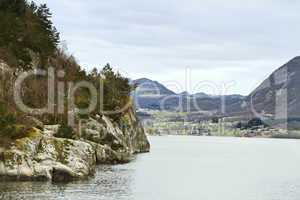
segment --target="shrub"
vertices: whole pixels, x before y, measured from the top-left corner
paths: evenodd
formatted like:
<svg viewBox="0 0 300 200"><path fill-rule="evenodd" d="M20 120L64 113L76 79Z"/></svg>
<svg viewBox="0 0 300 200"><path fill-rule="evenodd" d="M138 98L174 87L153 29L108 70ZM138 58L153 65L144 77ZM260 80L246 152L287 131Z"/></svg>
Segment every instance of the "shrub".
<svg viewBox="0 0 300 200"><path fill-rule="evenodd" d="M211 121L213 121L211 122L216 124L219 123L219 118L217 117L213 117Z"/></svg>
<svg viewBox="0 0 300 200"><path fill-rule="evenodd" d="M241 122L238 122L235 126L235 128L242 129L244 126L245 125Z"/></svg>
<svg viewBox="0 0 300 200"><path fill-rule="evenodd" d="M58 130L58 131L54 136L58 138L74 139L75 139L76 134L75 133L72 127L71 127L64 123L65 124L62 124Z"/></svg>
<svg viewBox="0 0 300 200"><path fill-rule="evenodd" d="M18 135L19 135L22 130L19 126L16 125L16 118L13 114L9 113L7 108L6 104L5 104L1 102L0 105L0 134L1 138L14 138Z"/></svg>
<svg viewBox="0 0 300 200"><path fill-rule="evenodd" d="M256 128L261 126L264 127L268 127L268 126L264 121L259 118L254 118L252 119L247 122L238 122L235 126L235 128L242 129L249 129Z"/></svg>
<svg viewBox="0 0 300 200"><path fill-rule="evenodd" d="M0 127L0 136L1 138L12 139L17 139L25 137L27 129L28 128L24 125L20 124L15 124L3 123L3 121Z"/></svg>
<svg viewBox="0 0 300 200"><path fill-rule="evenodd" d="M248 127L250 127L251 129L251 127L266 126L266 124L259 118L255 118L251 119L248 123Z"/></svg>

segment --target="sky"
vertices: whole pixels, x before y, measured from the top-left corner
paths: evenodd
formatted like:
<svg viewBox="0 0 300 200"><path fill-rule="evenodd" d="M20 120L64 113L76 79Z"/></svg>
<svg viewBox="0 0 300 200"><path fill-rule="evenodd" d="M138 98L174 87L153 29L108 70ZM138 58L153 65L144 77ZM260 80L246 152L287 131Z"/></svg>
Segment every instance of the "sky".
<svg viewBox="0 0 300 200"><path fill-rule="evenodd" d="M211 94L238 94L247 95L276 69L294 57L300 55L300 0L184 0L111 0L107 1L91 0L37 0L36 3L47 3L53 14L53 22L61 34L62 43L68 50L87 71L95 67L100 68L109 63L124 75L132 79L147 78L158 81L177 92L187 91L191 93L204 92Z"/></svg>

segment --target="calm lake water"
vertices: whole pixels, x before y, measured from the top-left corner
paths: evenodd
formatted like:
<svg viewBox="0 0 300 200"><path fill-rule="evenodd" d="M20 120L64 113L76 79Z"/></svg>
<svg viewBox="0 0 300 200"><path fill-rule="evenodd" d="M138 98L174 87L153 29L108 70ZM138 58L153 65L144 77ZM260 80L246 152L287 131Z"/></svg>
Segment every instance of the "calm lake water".
<svg viewBox="0 0 300 200"><path fill-rule="evenodd" d="M151 137L152 151L148 154L139 155L135 161L129 164L114 166L100 166L95 177L86 181L66 184L36 183L0 183L0 199L29 199L46 200L57 199L80 200L179 200L187 199L192 200L300 200L300 140L249 139L245 138L188 137L182 136L170 136L168 137Z"/></svg>

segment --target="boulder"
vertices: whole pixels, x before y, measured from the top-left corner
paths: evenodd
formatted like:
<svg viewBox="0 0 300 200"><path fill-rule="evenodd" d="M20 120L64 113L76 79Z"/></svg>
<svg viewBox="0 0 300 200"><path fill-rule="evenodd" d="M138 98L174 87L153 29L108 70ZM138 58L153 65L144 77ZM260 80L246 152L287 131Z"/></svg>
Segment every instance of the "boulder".
<svg viewBox="0 0 300 200"><path fill-rule="evenodd" d="M127 163L133 160L134 157L133 156L130 152L124 151L123 152L119 151L119 152L112 150L109 146L105 145L104 146L96 143L90 143L93 147L95 151L96 155L96 160L97 164L118 164Z"/></svg>
<svg viewBox="0 0 300 200"><path fill-rule="evenodd" d="M35 137L28 137L18 140L8 149L1 152L0 161L0 176L2 180L18 180L22 181L26 180L42 180L63 181L67 181L81 179L94 173L96 164L96 153L93 147L89 144L85 142L44 136L40 133L38 129L35 129L36 135Z"/></svg>

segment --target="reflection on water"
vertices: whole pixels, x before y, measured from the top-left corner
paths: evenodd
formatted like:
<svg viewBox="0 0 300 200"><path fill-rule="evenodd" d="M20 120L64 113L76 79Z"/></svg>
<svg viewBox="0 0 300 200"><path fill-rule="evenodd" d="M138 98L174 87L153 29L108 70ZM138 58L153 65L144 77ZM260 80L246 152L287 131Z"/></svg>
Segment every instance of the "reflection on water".
<svg viewBox="0 0 300 200"><path fill-rule="evenodd" d="M186 137L182 136L173 137L151 137L152 149L151 153L139 155L136 161L125 165L99 167L96 175L88 180L64 184L55 184L38 182L12 183L14 182L0 183L0 199L17 200L21 199L36 200L50 200L54 199L81 200L178 200L186 199L191 200L292 200L300 200L300 140L247 139L243 138Z"/></svg>

